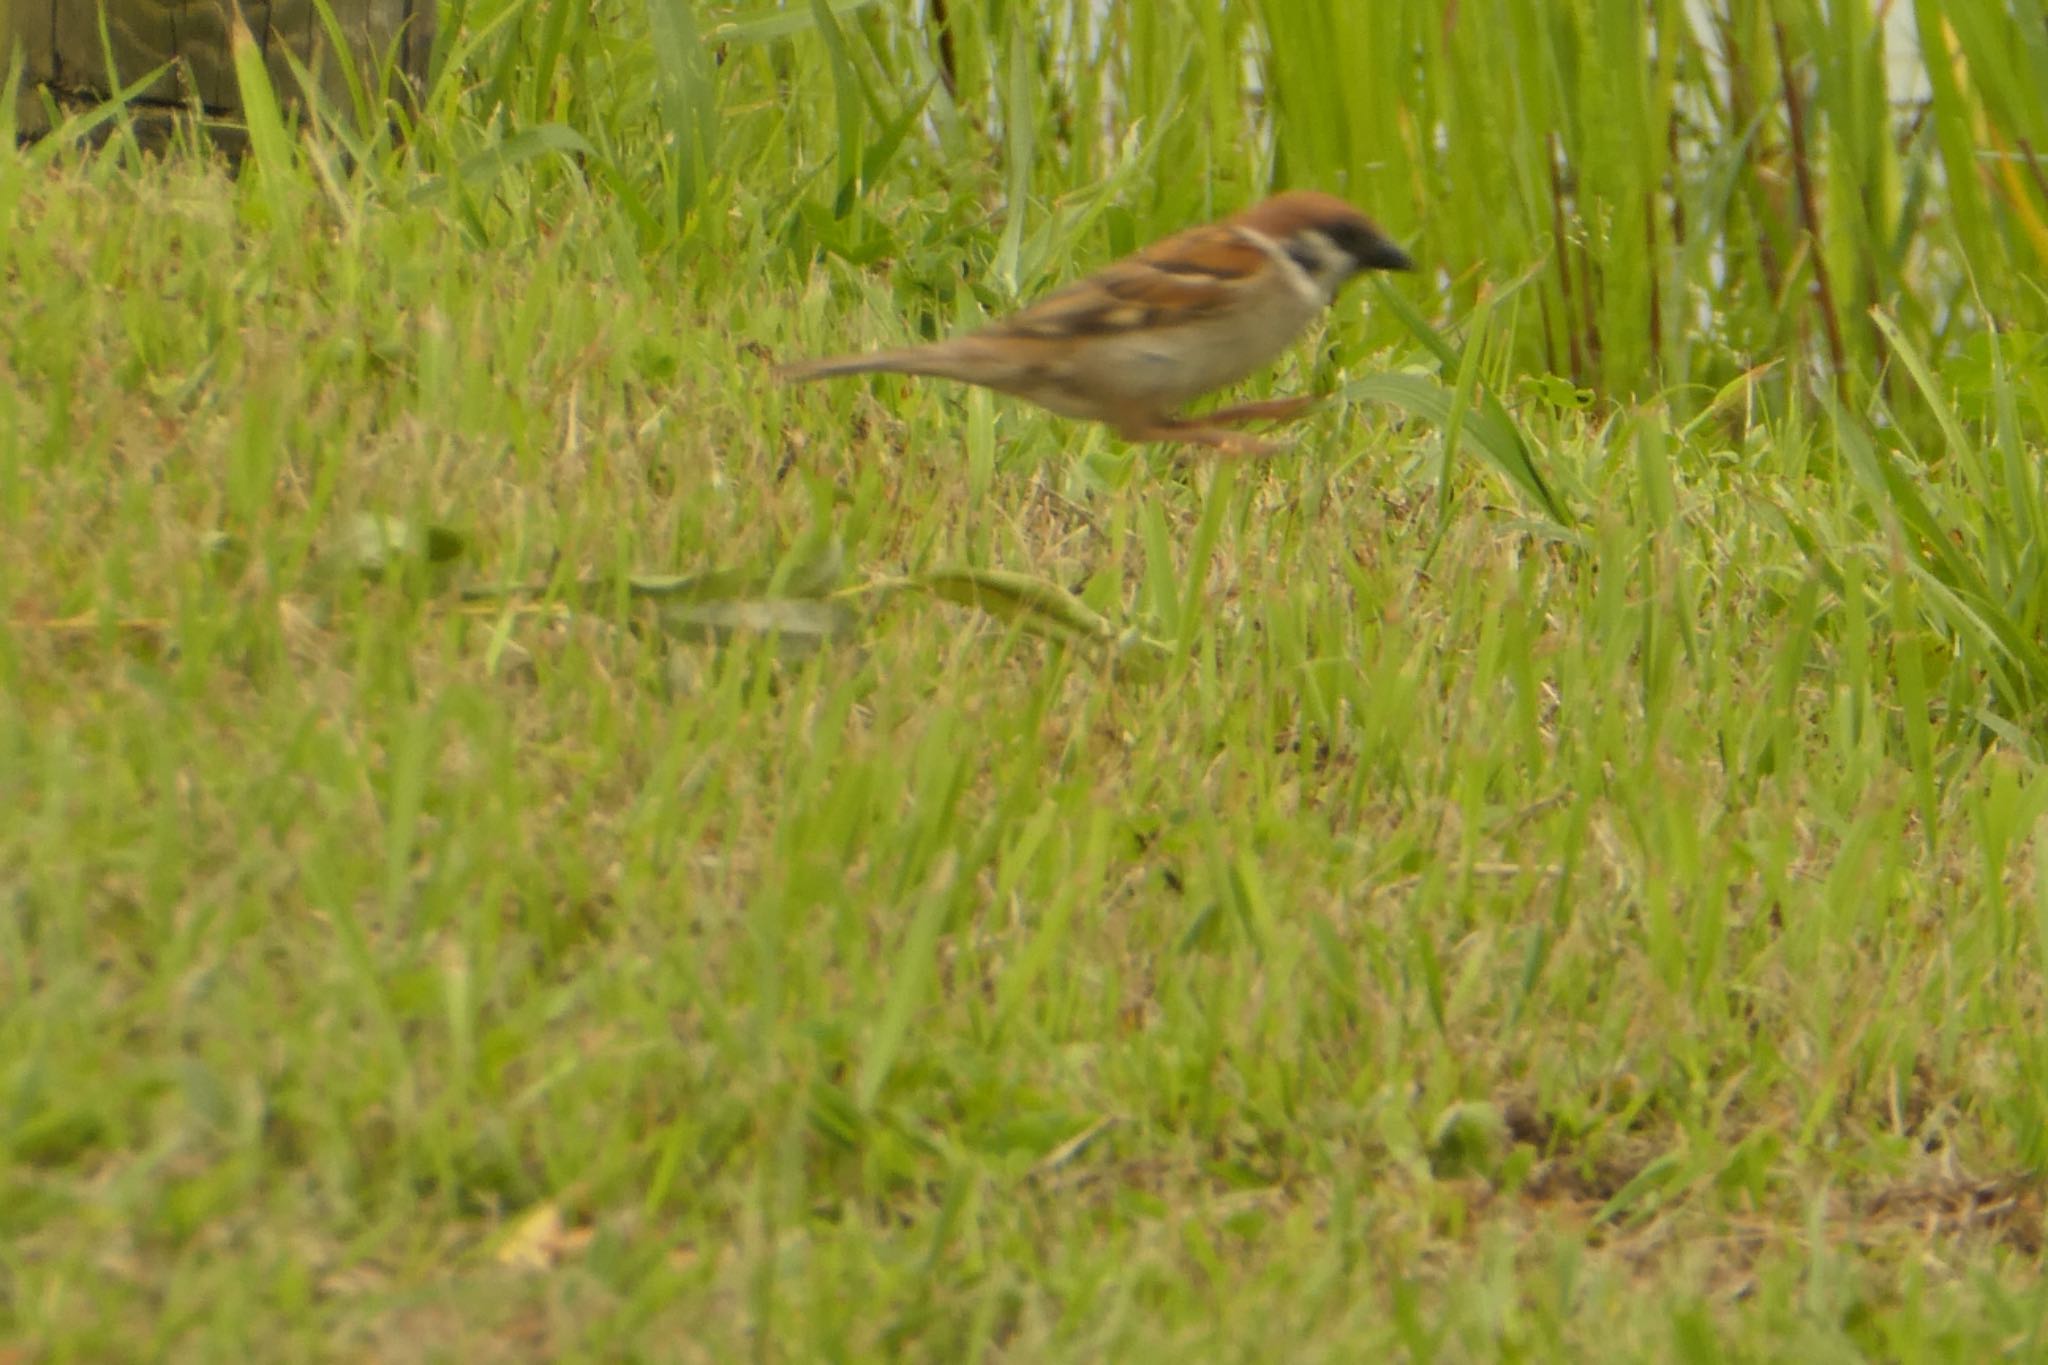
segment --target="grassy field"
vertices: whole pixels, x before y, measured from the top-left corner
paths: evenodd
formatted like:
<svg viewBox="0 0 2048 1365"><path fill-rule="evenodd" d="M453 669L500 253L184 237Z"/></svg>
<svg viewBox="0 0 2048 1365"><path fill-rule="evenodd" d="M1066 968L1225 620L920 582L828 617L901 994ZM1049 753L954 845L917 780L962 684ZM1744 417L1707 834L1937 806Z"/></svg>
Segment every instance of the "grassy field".
<svg viewBox="0 0 2048 1365"><path fill-rule="evenodd" d="M252 63L251 161L138 153L118 118L97 153L58 136L0 162L0 1360L1858 1360L2047 1359L2048 1005L2048 498L2048 38L2028 2L1917 6L1927 97L1892 103L1878 17L1862 3L1520 5L1426 0L691 7L482 0L450 13L424 111L378 99L281 122ZM780 391L770 361L945 332L1275 185L1319 185L1367 205L1426 269L1358 287L1254 393L1330 392L1284 453L1250 462L1138 447L985 393L892 378Z"/></svg>

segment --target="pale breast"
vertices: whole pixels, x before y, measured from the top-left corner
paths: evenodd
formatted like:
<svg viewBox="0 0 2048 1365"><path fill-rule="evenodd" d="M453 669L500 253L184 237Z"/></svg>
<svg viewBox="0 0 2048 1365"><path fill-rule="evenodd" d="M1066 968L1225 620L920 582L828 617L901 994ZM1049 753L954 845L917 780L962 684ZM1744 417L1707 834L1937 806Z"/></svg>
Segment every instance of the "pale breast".
<svg viewBox="0 0 2048 1365"><path fill-rule="evenodd" d="M1073 387L1091 395L1091 403L1127 403L1161 413L1175 409L1201 395L1236 382L1264 367L1297 338L1320 309L1293 291L1273 291L1242 306L1163 331L1147 330L1103 335L1080 342L1071 354Z"/></svg>

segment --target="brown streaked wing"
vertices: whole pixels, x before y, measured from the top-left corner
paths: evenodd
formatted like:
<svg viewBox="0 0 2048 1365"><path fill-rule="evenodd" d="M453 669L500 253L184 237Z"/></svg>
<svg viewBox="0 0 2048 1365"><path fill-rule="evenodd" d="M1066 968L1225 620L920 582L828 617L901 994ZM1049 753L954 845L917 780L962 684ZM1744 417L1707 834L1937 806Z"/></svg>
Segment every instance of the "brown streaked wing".
<svg viewBox="0 0 2048 1365"><path fill-rule="evenodd" d="M1178 234L1104 268L1094 276L1062 289L990 329L1007 335L1053 338L1108 335L1183 325L1209 317L1233 304L1232 285L1269 264L1259 246L1225 227L1205 226Z"/></svg>

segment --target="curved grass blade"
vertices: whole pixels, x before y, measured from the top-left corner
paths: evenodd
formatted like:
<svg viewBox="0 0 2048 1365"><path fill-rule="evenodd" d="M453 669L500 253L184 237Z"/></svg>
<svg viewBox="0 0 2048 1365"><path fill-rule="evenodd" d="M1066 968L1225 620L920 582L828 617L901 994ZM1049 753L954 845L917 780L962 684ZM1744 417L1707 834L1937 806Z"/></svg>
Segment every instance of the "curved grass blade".
<svg viewBox="0 0 2048 1365"><path fill-rule="evenodd" d="M1044 580L1014 571L962 567L930 571L920 579L926 588L943 599L971 607L1040 634L1084 640L1099 644L1114 642L1118 633L1114 624L1066 590Z"/></svg>
<svg viewBox="0 0 2048 1365"><path fill-rule="evenodd" d="M1452 391L1433 379L1413 374L1380 374L1351 381L1341 390L1347 398L1387 402L1448 431L1456 430L1559 526L1569 529L1575 522L1540 474L1526 442L1498 401L1480 387L1477 406L1459 416Z"/></svg>

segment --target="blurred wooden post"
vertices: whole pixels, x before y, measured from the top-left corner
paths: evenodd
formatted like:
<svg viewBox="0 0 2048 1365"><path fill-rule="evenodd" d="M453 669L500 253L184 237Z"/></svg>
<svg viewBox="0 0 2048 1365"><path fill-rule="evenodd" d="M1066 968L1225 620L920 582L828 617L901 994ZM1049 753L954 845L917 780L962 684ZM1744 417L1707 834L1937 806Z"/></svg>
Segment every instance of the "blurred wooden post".
<svg viewBox="0 0 2048 1365"><path fill-rule="evenodd" d="M175 115L197 101L206 113L233 122L241 115L228 40L233 0L0 0L0 74L19 52L25 68L15 111L19 133L33 137L49 129L39 90L46 90L62 105L95 104L167 62L174 63L133 102L139 126L159 125L166 133ZM327 0L357 71L372 88L387 56L415 91L424 90L436 32L436 0ZM301 88L284 56L287 50L313 73L323 101L339 111L353 112L347 80L313 0L243 0L242 11L250 30L264 50L271 83L283 102L298 102ZM102 13L107 43L101 41Z"/></svg>

